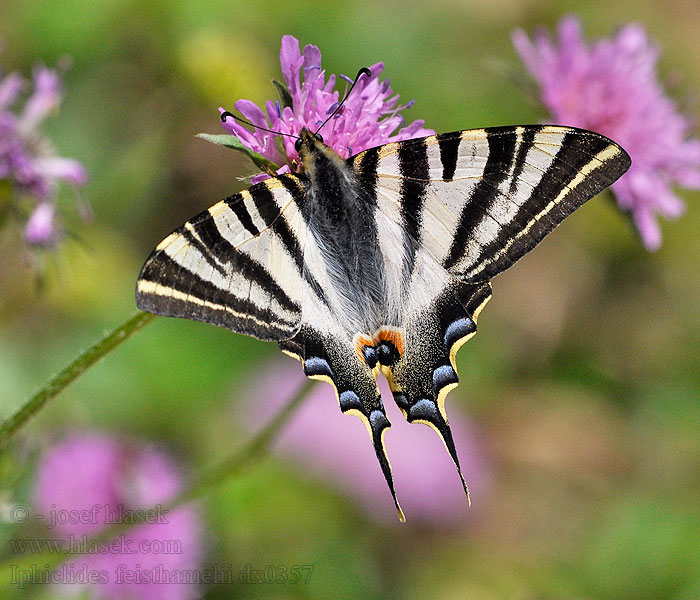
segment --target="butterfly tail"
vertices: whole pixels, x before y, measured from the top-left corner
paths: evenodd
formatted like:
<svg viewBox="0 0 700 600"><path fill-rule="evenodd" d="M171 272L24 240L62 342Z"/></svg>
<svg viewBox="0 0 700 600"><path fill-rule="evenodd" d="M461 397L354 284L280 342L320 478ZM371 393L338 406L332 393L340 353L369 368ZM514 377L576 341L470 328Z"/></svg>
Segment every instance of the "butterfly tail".
<svg viewBox="0 0 700 600"><path fill-rule="evenodd" d="M334 387L341 410L345 414L349 414L359 417L367 428L380 466L392 496L400 521L404 523L405 517L396 495L391 467L384 443L384 435L390 426L376 382L377 370L370 369L356 354L352 344L320 333L304 326L301 331L292 339L279 343L282 350L301 360L307 377L328 382Z"/></svg>
<svg viewBox="0 0 700 600"><path fill-rule="evenodd" d="M447 394L458 385L459 380L456 368L455 356L457 351L476 331L476 320L480 311L492 295L489 283L469 284L456 281L427 308L414 318L405 328L403 352L394 364L383 367L395 400L408 422L428 425L438 433L455 465L469 503L470 499L468 487L463 477L444 406Z"/></svg>

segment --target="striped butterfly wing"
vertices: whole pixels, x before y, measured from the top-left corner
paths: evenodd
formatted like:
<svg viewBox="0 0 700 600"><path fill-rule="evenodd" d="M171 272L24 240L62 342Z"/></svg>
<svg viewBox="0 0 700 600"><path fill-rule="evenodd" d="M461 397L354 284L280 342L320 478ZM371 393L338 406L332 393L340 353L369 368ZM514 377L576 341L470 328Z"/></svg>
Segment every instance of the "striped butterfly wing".
<svg viewBox="0 0 700 600"><path fill-rule="evenodd" d="M617 179L629 168L630 160L626 152L608 138L592 132L568 127L542 125L492 128L449 133L383 146L366 152L376 152L376 182L379 210L400 220L403 226L405 246L412 248L407 266L410 271L419 251L427 253L451 274L472 281L487 281L513 264L578 207ZM359 154L354 160L356 166L367 161Z"/></svg>
<svg viewBox="0 0 700 600"><path fill-rule="evenodd" d="M377 204L378 240L387 258L387 270L393 282L394 303L403 305L403 350L393 363L382 367L398 404L408 421L425 423L438 431L459 471L459 465L444 406L446 394L458 384L455 355L459 347L475 333L477 316L492 294L489 281L529 251L575 209L620 177L630 166L629 156L616 144L599 134L571 128L554 126L524 126L462 131L391 144L366 151L350 160L361 179L372 182ZM392 223L400 223L400 241Z"/></svg>
<svg viewBox="0 0 700 600"><path fill-rule="evenodd" d="M380 146L351 157L342 168L317 156L317 167L347 187L340 196L332 197L336 187L314 189L308 176L285 175L271 178L206 210L163 240L144 265L137 284L137 306L152 313L205 321L266 340L278 341L282 350L301 359L307 376L327 381L335 387L341 411L363 418L401 519L383 437L389 425L375 380L380 369L387 376L396 401L409 421L428 424L438 431L459 471L459 464L444 407L445 395L458 384L455 352L476 330L477 315L491 296L489 280L525 254L572 211L620 176L629 167L629 158L616 144L598 134L564 127L526 126L457 132ZM318 216L324 211L346 211L344 222ZM356 244L345 248L348 239Z"/></svg>
<svg viewBox="0 0 700 600"><path fill-rule="evenodd" d="M290 174L264 181L205 210L169 235L155 249L143 267L137 283L136 302L139 309L160 315L186 318L210 323L265 340L283 340L294 336L301 327L302 299L315 282L304 273L302 219L299 205L290 190L296 190L300 184L297 178Z"/></svg>

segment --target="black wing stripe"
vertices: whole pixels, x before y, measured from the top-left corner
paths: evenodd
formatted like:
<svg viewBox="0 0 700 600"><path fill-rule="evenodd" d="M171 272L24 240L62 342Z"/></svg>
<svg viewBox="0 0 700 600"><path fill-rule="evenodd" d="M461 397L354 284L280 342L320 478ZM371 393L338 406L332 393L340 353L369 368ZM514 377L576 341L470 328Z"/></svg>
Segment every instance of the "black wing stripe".
<svg viewBox="0 0 700 600"><path fill-rule="evenodd" d="M304 257L296 237L290 230L286 220L276 225L273 223L273 230L277 233L290 254L293 257L299 273L309 285L316 297L328 307L330 308L330 301L323 289L309 269L304 267ZM282 184L286 190L290 193L302 216L305 217L306 213L304 201L306 197L306 191L299 183L298 179L289 175L281 175L277 178Z"/></svg>
<svg viewBox="0 0 700 600"><path fill-rule="evenodd" d="M264 183L249 189L254 203L260 215L267 227L271 228L283 245L287 253L291 258L296 266L299 274L303 276L304 270L304 260L301 246L295 234L293 233L275 201L274 197L270 189Z"/></svg>
<svg viewBox="0 0 700 600"><path fill-rule="evenodd" d="M281 174L278 179L292 197L303 215L305 206L304 200L306 196L307 191L300 183L298 178L285 174Z"/></svg>
<svg viewBox="0 0 700 600"><path fill-rule="evenodd" d="M517 187L520 182L519 179L527 162L527 156L529 151L532 150L536 134L543 128L539 127L526 127L528 128L523 128L521 140L515 159L515 163L509 192L512 194L516 192Z"/></svg>
<svg viewBox="0 0 700 600"><path fill-rule="evenodd" d="M457 163L459 155L459 146L461 141L461 137L452 133L446 134L438 134L437 137L440 153L440 158L443 168L442 178L446 181L452 181L455 175Z"/></svg>
<svg viewBox="0 0 700 600"><path fill-rule="evenodd" d="M194 219L191 223L198 237L221 262L230 264L233 270L242 274L247 278L251 279L268 292L282 306L290 310L294 310L298 308L276 281L265 267L246 253L233 247L221 234L213 217L209 213L204 213L201 219ZM187 232L187 224L183 229Z"/></svg>
<svg viewBox="0 0 700 600"><path fill-rule="evenodd" d="M418 139L409 144L399 144L398 161L400 173L402 177L400 192L401 215L404 234L404 245L406 249L405 281L410 280L410 276L414 269L416 254L421 241L422 217L422 211L429 182L429 163L426 143L424 139Z"/></svg>
<svg viewBox="0 0 700 600"><path fill-rule="evenodd" d="M212 253L211 245L208 247L204 241L194 235L191 231L186 228L184 228L181 233L187 242L189 244L194 247L209 265L223 276L226 276L226 272L222 265L217 262Z"/></svg>
<svg viewBox="0 0 700 600"><path fill-rule="evenodd" d="M182 292L190 294L202 300L209 300L220 292L234 296L227 291L204 279L198 274L185 267L164 252L159 252L145 267L140 278L167 286ZM235 249L224 239L220 237L219 246L215 246L218 258L222 263L230 265L232 270L253 281L266 291L280 306L291 311L298 311L299 307L278 284L265 267L245 253ZM193 226L200 236L202 231L208 231L205 243L211 242L213 236L220 236L212 218L211 225L205 229L201 223ZM187 231L187 225L179 232L184 235ZM192 288L188 289L186 285L189 280L192 284ZM202 222L207 222L206 217ZM159 269L158 273L154 272Z"/></svg>
<svg viewBox="0 0 700 600"><path fill-rule="evenodd" d="M528 222L541 221L547 232L551 230L593 194L587 194L581 189L573 193L569 192L562 200L560 204L547 213L537 215L541 207L556 198L578 175L581 169L591 162L596 156L610 145L608 140L595 136L583 137L576 133L567 133L563 139L561 148L538 184L513 218L513 222L519 225L521 230L525 230Z"/></svg>
<svg viewBox="0 0 700 600"><path fill-rule="evenodd" d="M236 194L225 199L224 201L236 216L243 227L254 237L260 235L260 230L256 227L248 210L246 207L241 194Z"/></svg>
<svg viewBox="0 0 700 600"><path fill-rule="evenodd" d="M495 240L483 248L476 268L466 275L471 279L489 279L507 267L538 243L567 216L589 199L616 180L629 167L629 159L623 151L604 137L591 134L583 137L580 132L569 132L564 138L560 149L546 172L528 199L520 208L511 221L514 226L505 231L501 240ZM522 240L526 234L530 241Z"/></svg>
<svg viewBox="0 0 700 600"><path fill-rule="evenodd" d="M366 195L369 200L371 200L371 204L376 204L377 198L377 193L376 189L377 183L377 167L379 159L379 146L368 150L363 153L357 170L357 175L361 189ZM352 166L351 161L348 161L350 166Z"/></svg>
<svg viewBox="0 0 700 600"><path fill-rule="evenodd" d="M227 290L221 288L186 269L166 254L161 253L144 267L140 280L155 283L167 290L171 289L196 299L201 302L229 308L237 313L248 314L262 320L276 314L269 308L261 307L249 299L240 297ZM237 256L244 261L238 270L248 278L265 287L265 291L283 308L291 313L299 313L300 306L290 299L274 282L269 286L271 278L262 267L243 254ZM151 295L169 300L167 293L152 292Z"/></svg>
<svg viewBox="0 0 700 600"><path fill-rule="evenodd" d="M527 223L521 223L516 220L517 216L507 222L500 221L492 212L492 207L498 202L513 202L512 198L506 193L502 191L497 187L485 181L483 184L484 189L491 189L493 194L493 201L492 205L488 207L478 204L474 205L475 217L477 216L477 212L481 212L483 218L479 221L479 225L484 225L484 218L496 223L499 229L499 234L491 243L491 249L496 248L504 248L507 241L510 235L514 235L519 231L523 230ZM537 242L527 231L522 235L527 235L530 239L531 243L530 248L534 247ZM529 216L528 222L534 219L534 215L527 213ZM473 262L478 263L484 253L482 252L479 257Z"/></svg>
<svg viewBox="0 0 700 600"><path fill-rule="evenodd" d="M547 201L554 199L567 186L575 179L581 169L587 165L597 155L609 146L609 140L596 136L583 137L576 133L567 133L563 139L561 148L548 170L542 178L532 194L531 199L543 199Z"/></svg>
<svg viewBox="0 0 700 600"><path fill-rule="evenodd" d="M489 151L482 179L475 186L463 208L455 231L449 252L443 263L445 269L450 269L458 263L466 248L467 244L475 229L483 218L484 213L489 213L492 206L498 196L498 186L505 180L509 173L511 165L515 157L515 149L517 141L517 136L515 128L510 128L503 130L499 128L498 136L487 132L487 139Z"/></svg>

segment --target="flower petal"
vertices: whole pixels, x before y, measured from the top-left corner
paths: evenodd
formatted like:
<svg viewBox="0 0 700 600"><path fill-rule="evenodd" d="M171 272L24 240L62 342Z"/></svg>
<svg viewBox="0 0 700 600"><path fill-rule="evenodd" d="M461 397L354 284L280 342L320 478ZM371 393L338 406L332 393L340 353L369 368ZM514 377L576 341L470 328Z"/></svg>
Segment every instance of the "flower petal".
<svg viewBox="0 0 700 600"><path fill-rule="evenodd" d="M42 201L35 209L27 222L24 231L24 238L27 243L40 246L49 247L53 246L56 242L58 237L58 232L55 220L55 204L51 201Z"/></svg>
<svg viewBox="0 0 700 600"><path fill-rule="evenodd" d="M0 110L4 110L15 101L25 83L23 78L18 73L11 73L3 78L0 84Z"/></svg>
<svg viewBox="0 0 700 600"><path fill-rule="evenodd" d="M299 72L302 62L299 41L291 35L285 35L282 39L280 55L281 70L288 87L293 96L298 92L300 86L299 79Z"/></svg>
<svg viewBox="0 0 700 600"><path fill-rule="evenodd" d="M675 219L683 213L683 203L673 191L674 184L695 188L700 186L700 140L688 137L690 121L677 111L675 104L665 93L656 74L659 51L642 26L634 23L622 27L614 37L587 44L584 39L580 22L576 17L567 16L558 25L556 43L544 30L538 30L531 41L521 30L513 31L513 43L525 65L538 83L542 101L556 122L600 132L621 144L632 157L632 167L612 188L621 209L632 212L633 219L647 248L657 248L660 242L660 230L654 217L656 213Z"/></svg>
<svg viewBox="0 0 700 600"><path fill-rule="evenodd" d="M87 172L83 165L76 160L53 156L38 158L34 161L35 168L44 177L51 179L58 179L70 182L76 185L83 185L88 182L89 177Z"/></svg>
<svg viewBox="0 0 700 600"><path fill-rule="evenodd" d="M37 67L34 72L34 82L35 88L31 96L25 105L24 110L18 121L18 129L26 135L36 128L41 121L53 110L57 108L60 102L61 90L60 80L56 71L51 70L44 67Z"/></svg>

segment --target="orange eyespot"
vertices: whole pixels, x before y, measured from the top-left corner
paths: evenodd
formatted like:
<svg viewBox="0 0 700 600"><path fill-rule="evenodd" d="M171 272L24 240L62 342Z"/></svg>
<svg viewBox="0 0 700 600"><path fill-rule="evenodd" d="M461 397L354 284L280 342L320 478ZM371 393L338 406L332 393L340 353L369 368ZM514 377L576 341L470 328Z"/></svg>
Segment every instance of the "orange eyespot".
<svg viewBox="0 0 700 600"><path fill-rule="evenodd" d="M376 331L372 338L364 334L359 333L355 335L353 341L356 352L358 356L370 369L374 369L377 363L387 366L393 365L402 356L404 349L404 339L403 334L398 328L392 327L382 327Z"/></svg>
<svg viewBox="0 0 700 600"><path fill-rule="evenodd" d="M355 350L359 358L364 362L366 362L364 349L367 347L372 348L374 347L375 343L373 339L365 335L359 333L354 336L353 343L354 341Z"/></svg>
<svg viewBox="0 0 700 600"><path fill-rule="evenodd" d="M400 357L404 352L404 340L403 333L398 328L392 327L382 327L375 334L375 343L386 341L391 343L395 347L399 354Z"/></svg>

